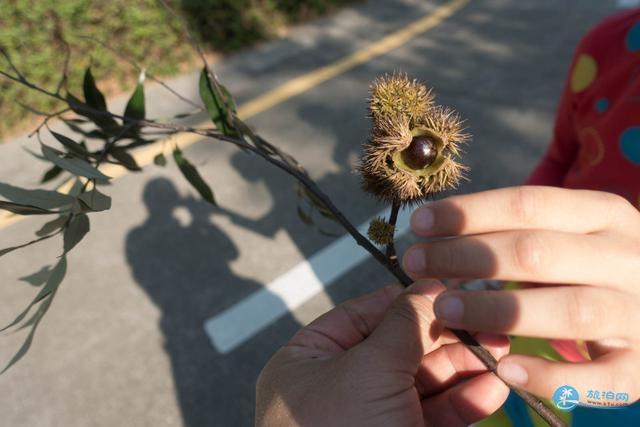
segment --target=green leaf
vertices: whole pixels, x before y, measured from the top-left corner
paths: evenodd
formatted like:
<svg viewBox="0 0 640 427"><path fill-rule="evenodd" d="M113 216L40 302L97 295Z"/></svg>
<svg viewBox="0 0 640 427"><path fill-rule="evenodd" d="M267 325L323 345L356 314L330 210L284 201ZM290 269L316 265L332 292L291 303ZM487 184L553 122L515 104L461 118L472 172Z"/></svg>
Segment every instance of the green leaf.
<svg viewBox="0 0 640 427"><path fill-rule="evenodd" d="M237 114L237 105L235 100L231 93L228 90L224 85L220 84L220 88L221 88L226 99L227 106L234 112L232 113Z"/></svg>
<svg viewBox="0 0 640 427"><path fill-rule="evenodd" d="M216 206L216 204L212 190L199 174L197 170L187 159L183 157L181 150L176 146L173 152L173 156L175 161L183 175L205 200Z"/></svg>
<svg viewBox="0 0 640 427"><path fill-rule="evenodd" d="M163 153L160 153L156 155L153 160L154 164L158 165L159 166L166 166L167 161Z"/></svg>
<svg viewBox="0 0 640 427"><path fill-rule="evenodd" d="M45 283L49 277L51 273L51 266L45 266L36 272L26 276L20 278L17 280L23 281L35 287L39 287Z"/></svg>
<svg viewBox="0 0 640 427"><path fill-rule="evenodd" d="M76 178L74 181L72 186L68 193L71 197L77 198L81 193L84 187L84 185L81 180Z"/></svg>
<svg viewBox="0 0 640 427"><path fill-rule="evenodd" d="M82 145L67 137L61 134L51 131L51 134L65 147L69 150L69 152L77 154L86 159L90 153Z"/></svg>
<svg viewBox="0 0 640 427"><path fill-rule="evenodd" d="M88 216L83 213L81 213L74 216L71 220L65 231L63 240L64 240L63 246L65 254L74 248L90 230L90 224Z"/></svg>
<svg viewBox="0 0 640 427"><path fill-rule="evenodd" d="M63 170L63 169L56 165L54 165L54 166L47 170L41 179L40 183L45 183L55 178L61 174Z"/></svg>
<svg viewBox="0 0 640 427"><path fill-rule="evenodd" d="M315 209L324 217L332 220L338 222L338 221L333 212L327 208L322 200L302 184L298 184L298 193L299 197L306 198Z"/></svg>
<svg viewBox="0 0 640 427"><path fill-rule="evenodd" d="M111 208L111 198L105 194L101 193L96 189L92 190L81 194L78 198L89 210L97 212L101 211L105 211Z"/></svg>
<svg viewBox="0 0 640 427"><path fill-rule="evenodd" d="M112 157L116 159L120 164L126 168L131 171L135 171L137 172L142 170L135 160L134 157L129 154L126 150L119 148L113 148L109 153Z"/></svg>
<svg viewBox="0 0 640 427"><path fill-rule="evenodd" d="M46 281L45 285L27 307L9 324L0 330L0 332L4 331L20 323L26 316L32 307L39 302L50 295L56 290L64 277L66 273L67 264L66 263L66 257L63 256L52 270Z"/></svg>
<svg viewBox="0 0 640 427"><path fill-rule="evenodd" d="M35 232L36 236L45 236L50 234L60 229L64 226L68 219L69 215L62 215L57 218L44 224L38 231Z"/></svg>
<svg viewBox="0 0 640 427"><path fill-rule="evenodd" d="M94 179L98 182L102 183L106 183L110 178L88 163L80 159L72 158L64 158L59 156L60 152L44 144L41 144L41 149L43 154L47 159L63 169L76 175Z"/></svg>
<svg viewBox="0 0 640 427"><path fill-rule="evenodd" d="M70 93L68 93L66 99L68 106L77 114L88 118L103 130L107 137L114 137L118 135L122 132L122 128L111 116L107 115L107 111L101 112L101 110L84 103ZM92 131L85 134L90 137L96 131ZM92 111L88 108L93 108L98 111ZM99 132L95 137L100 139ZM86 133L82 132L80 133L84 134Z"/></svg>
<svg viewBox="0 0 640 427"><path fill-rule="evenodd" d="M143 82L144 80L144 72L142 72L140 76L139 81L134 91L127 104L124 114L125 117L134 119L141 120L145 119L145 99Z"/></svg>
<svg viewBox="0 0 640 427"><path fill-rule="evenodd" d="M33 206L25 205L9 202L4 201L0 201L0 209L9 211L16 214L21 215L34 215L53 214L58 212L53 212Z"/></svg>
<svg viewBox="0 0 640 427"><path fill-rule="evenodd" d="M55 191L38 189L36 190L30 190L12 186L4 183L0 183L0 195L13 202L21 204L35 206L44 209L49 209L56 208L71 204L73 201L73 197Z"/></svg>
<svg viewBox="0 0 640 427"><path fill-rule="evenodd" d="M104 96L97 87L91 71L90 65L86 70L84 75L83 88L85 100L88 105L98 110L106 111L107 109L105 98Z"/></svg>
<svg viewBox="0 0 640 427"><path fill-rule="evenodd" d="M237 132L230 125L228 121L229 109L236 113L236 105L228 90L221 85L219 85L224 94L218 93L209 78L206 67L201 70L199 85L199 94L208 112L211 119L218 129L224 134L228 136L236 136ZM226 98L226 104L223 98Z"/></svg>
<svg viewBox="0 0 640 427"><path fill-rule="evenodd" d="M56 266L52 272L47 283L43 289L51 286L51 289L44 298L46 298L38 308L34 316L27 323L33 326L22 346L9 362L5 368L0 373L0 375L5 372L25 355L31 346L35 332L40 322L50 307L59 286L66 272L66 258L62 257L60 262ZM29 305L28 309L31 309L32 304ZM26 315L28 310L23 314Z"/></svg>

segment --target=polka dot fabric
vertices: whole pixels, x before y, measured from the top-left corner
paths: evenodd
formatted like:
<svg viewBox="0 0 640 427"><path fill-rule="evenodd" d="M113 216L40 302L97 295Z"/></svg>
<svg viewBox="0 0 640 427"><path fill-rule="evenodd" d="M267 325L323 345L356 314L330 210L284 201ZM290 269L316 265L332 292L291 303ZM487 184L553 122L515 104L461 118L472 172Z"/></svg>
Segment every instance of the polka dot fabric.
<svg viewBox="0 0 640 427"><path fill-rule="evenodd" d="M546 185L607 191L616 193L628 199L631 203L640 209L640 9L633 9L608 18L588 33L583 39L576 50L558 110L553 138L545 157L527 181L531 184Z"/></svg>

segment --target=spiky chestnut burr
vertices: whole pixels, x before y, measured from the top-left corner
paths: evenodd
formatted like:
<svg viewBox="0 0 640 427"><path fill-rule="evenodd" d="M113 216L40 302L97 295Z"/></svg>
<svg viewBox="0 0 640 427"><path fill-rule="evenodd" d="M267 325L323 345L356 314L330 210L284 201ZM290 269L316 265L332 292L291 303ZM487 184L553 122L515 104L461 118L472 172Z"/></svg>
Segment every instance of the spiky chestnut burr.
<svg viewBox="0 0 640 427"><path fill-rule="evenodd" d="M456 187L463 175L466 168L458 162L460 147L469 137L463 133L459 116L453 110L435 105L432 93L425 85L415 80L411 80L405 75L396 73L375 80L370 89L369 111L373 124L368 141L364 144L362 161L358 169L362 177L362 188L383 202L409 204L419 201L435 193Z"/></svg>
<svg viewBox="0 0 640 427"><path fill-rule="evenodd" d="M377 244L382 245L387 245L393 242L395 230L395 226L389 223L381 217L375 217L371 222L369 226L367 235L371 240Z"/></svg>

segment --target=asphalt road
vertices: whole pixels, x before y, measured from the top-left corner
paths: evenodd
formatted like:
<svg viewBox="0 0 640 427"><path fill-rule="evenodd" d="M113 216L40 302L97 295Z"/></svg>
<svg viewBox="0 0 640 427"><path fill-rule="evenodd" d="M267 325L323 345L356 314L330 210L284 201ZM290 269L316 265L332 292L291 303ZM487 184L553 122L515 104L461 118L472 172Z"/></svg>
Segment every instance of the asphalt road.
<svg viewBox="0 0 640 427"><path fill-rule="evenodd" d="M294 183L287 175L244 153L223 144L203 141L184 149L211 184L221 207L216 209L199 200L174 166L150 166L142 173L124 175L105 191L113 197L113 210L92 216L92 231L70 257L67 277L26 358L0 378L0 426L243 426L253 424L254 384L258 373L270 355L301 326L336 303L384 285L392 278L371 260L358 264L313 296L225 354L216 350L204 328L205 322L261 290L335 241L304 225L297 216ZM615 1L489 0L471 2L435 27L387 53L348 70L252 117L249 121L264 137L295 155L356 225L383 209L361 191L352 170L368 130L365 105L368 82L380 74L400 69L433 85L439 102L457 108L474 137L463 160L471 167L470 179L458 191L467 192L521 183L543 152L549 137L556 104L575 44L589 27L617 8ZM227 58L216 65L217 72L242 104L290 80L337 61L412 23L445 2L409 0L372 0L289 32L285 38ZM18 279L56 260L61 242L50 241L0 258L0 323L9 323L37 291ZM35 143L22 139L0 146L0 181L34 186L42 171L19 147ZM40 223L29 218L1 230L3 248L26 240ZM156 89L148 101L153 112L161 115L187 108ZM0 361L8 361L24 339L24 332L0 338ZM180 91L197 99L193 73L172 81ZM409 235L400 241L400 251L412 241ZM284 304L274 294L272 304Z"/></svg>

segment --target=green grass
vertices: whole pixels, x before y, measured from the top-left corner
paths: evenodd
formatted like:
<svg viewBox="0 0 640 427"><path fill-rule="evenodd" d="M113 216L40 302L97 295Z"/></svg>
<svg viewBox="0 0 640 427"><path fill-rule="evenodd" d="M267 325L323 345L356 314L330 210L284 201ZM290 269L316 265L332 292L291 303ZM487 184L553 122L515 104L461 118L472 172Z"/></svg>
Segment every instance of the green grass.
<svg viewBox="0 0 640 427"><path fill-rule="evenodd" d="M93 73L109 94L131 86L135 80L136 71L108 50L81 36L87 36L106 42L109 46L146 67L149 73L164 76L172 75L194 60L194 53L189 47L177 21L155 0L112 0L108 1L90 0L1 0L0 5L0 44L10 55L14 63L27 77L45 88L53 90L59 81L64 60L63 46L55 36L58 26L73 49L69 73L69 88L79 88L84 68L91 63ZM172 7L188 21L190 31L210 50L227 53L271 37L283 26L320 15L355 0L173 0ZM51 111L62 106L48 98L0 76L0 137L22 125L30 113L20 106L16 101L44 111ZM8 71L8 64L0 57L0 69Z"/></svg>

